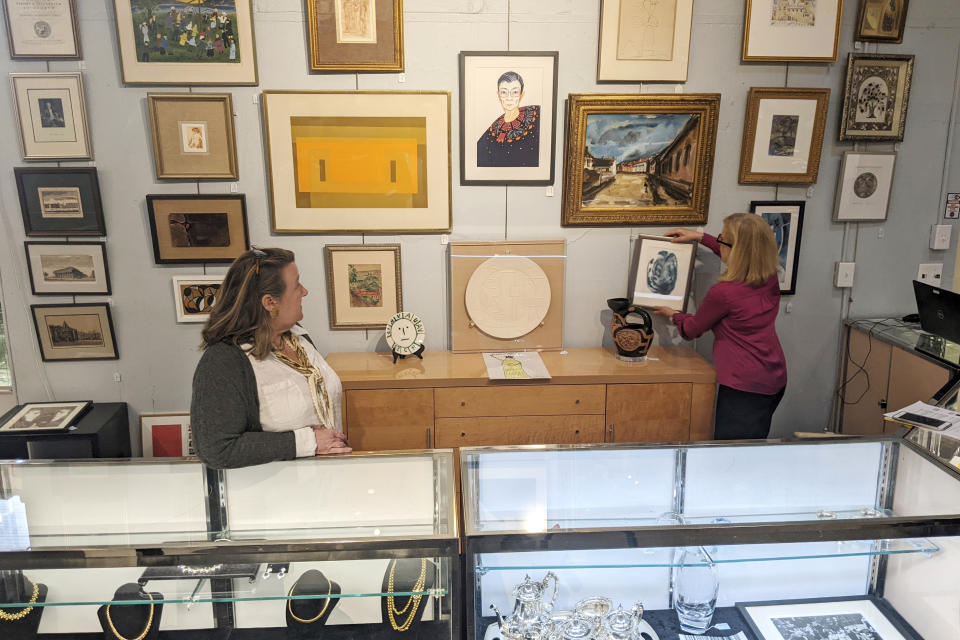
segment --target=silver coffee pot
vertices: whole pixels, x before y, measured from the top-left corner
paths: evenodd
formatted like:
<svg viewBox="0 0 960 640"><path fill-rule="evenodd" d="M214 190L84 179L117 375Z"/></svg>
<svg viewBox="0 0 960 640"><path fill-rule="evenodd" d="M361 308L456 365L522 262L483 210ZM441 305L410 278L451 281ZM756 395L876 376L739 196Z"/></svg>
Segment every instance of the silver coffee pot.
<svg viewBox="0 0 960 640"><path fill-rule="evenodd" d="M603 617L601 627L604 635L611 640L636 640L639 636L638 630L641 624L644 609L642 603L638 602L627 612L620 605L616 610L609 613Z"/></svg>
<svg viewBox="0 0 960 640"><path fill-rule="evenodd" d="M513 588L512 594L516 598L513 612L505 618L494 604L490 604L498 618L502 635L505 640L522 640L539 639L552 625L550 615L558 594L558 577L552 572L548 572L541 581L533 581L528 574L522 583ZM544 596L552 579L553 591L549 601L544 601Z"/></svg>

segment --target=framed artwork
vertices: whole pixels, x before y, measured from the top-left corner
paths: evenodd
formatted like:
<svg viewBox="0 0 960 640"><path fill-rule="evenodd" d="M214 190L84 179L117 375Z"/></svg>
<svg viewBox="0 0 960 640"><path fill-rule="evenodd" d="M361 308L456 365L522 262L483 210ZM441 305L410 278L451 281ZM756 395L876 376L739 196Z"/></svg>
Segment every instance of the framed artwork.
<svg viewBox="0 0 960 640"><path fill-rule="evenodd" d="M111 291L105 243L29 242L24 243L30 281L33 295L110 295Z"/></svg>
<svg viewBox="0 0 960 640"><path fill-rule="evenodd" d="M119 357L109 304L104 303L90 304L53 304L31 305L31 310L43 361L115 360Z"/></svg>
<svg viewBox="0 0 960 640"><path fill-rule="evenodd" d="M914 55L860 54L850 53L848 62L839 136L839 140L866 141L887 141L894 142L903 140L912 79Z"/></svg>
<svg viewBox="0 0 960 640"><path fill-rule="evenodd" d="M402 297L400 245L396 244L376 245L326 245L324 249L326 266L326 278L330 325L331 329L383 329L391 317L402 310Z"/></svg>
<svg viewBox="0 0 960 640"><path fill-rule="evenodd" d="M858 41L868 41L892 43L902 43L909 0L860 0L858 14L853 38Z"/></svg>
<svg viewBox="0 0 960 640"><path fill-rule="evenodd" d="M843 5L843 0L747 0L742 60L762 62L835 62L837 58L838 44Z"/></svg>
<svg viewBox="0 0 960 640"><path fill-rule="evenodd" d="M152 136L156 177L160 179L234 179L239 179L232 99L230 94L213 94L181 93L169 94L147 93Z"/></svg>
<svg viewBox="0 0 960 640"><path fill-rule="evenodd" d="M0 432L14 433L40 431L54 431L66 429L71 426L83 415L88 412L92 405L91 401L80 401L76 402L53 402L31 403L25 404L2 424L0 424Z"/></svg>
<svg viewBox="0 0 960 640"><path fill-rule="evenodd" d="M76 0L3 0L3 8L6 20L8 41L11 59L81 59L81 53Z"/></svg>
<svg viewBox="0 0 960 640"><path fill-rule="evenodd" d="M751 201L750 211L763 217L773 231L777 246L779 262L777 272L781 294L792 295L796 293L796 287L803 217L805 205L804 201Z"/></svg>
<svg viewBox="0 0 960 640"><path fill-rule="evenodd" d="M27 161L72 160L87 160L93 158L81 73L10 73L11 77L22 156Z"/></svg>
<svg viewBox="0 0 960 640"><path fill-rule="evenodd" d="M720 99L720 94L644 95L610 95L570 94L568 100L562 223L569 226L705 224L707 220Z"/></svg>
<svg viewBox="0 0 960 640"><path fill-rule="evenodd" d="M460 110L460 185L549 185L554 183L557 70L558 52L461 52L459 56Z"/></svg>
<svg viewBox="0 0 960 640"><path fill-rule="evenodd" d="M249 248L245 199L244 194L216 195L155 195L146 196L155 260L156 264L191 263L230 263Z"/></svg>
<svg viewBox="0 0 960 640"><path fill-rule="evenodd" d="M881 221L887 218L889 199L892 187L896 152L851 152L844 153L836 197L834 221Z"/></svg>
<svg viewBox="0 0 960 640"><path fill-rule="evenodd" d="M687 77L693 6L693 0L662 0L656 3L645 0L601 0L601 6L597 82L637 82L646 81L685 82Z"/></svg>
<svg viewBox="0 0 960 640"><path fill-rule="evenodd" d="M365 71L404 72L403 19L403 0L307 0L307 19L309 34L310 71Z"/></svg>
<svg viewBox="0 0 960 640"><path fill-rule="evenodd" d="M207 323L212 307L216 302L225 276L219 275L199 275L177 276L172 277L175 307L178 323Z"/></svg>
<svg viewBox="0 0 960 640"><path fill-rule="evenodd" d="M811 184L817 181L830 95L830 89L761 88L752 86L748 95L739 174L740 184L783 183Z"/></svg>
<svg viewBox="0 0 960 640"><path fill-rule="evenodd" d="M25 232L26 236L102 236L106 235L97 170L96 168L18 167L14 169Z"/></svg>
<svg viewBox="0 0 960 640"><path fill-rule="evenodd" d="M629 280L629 296L634 304L648 307L665 306L680 312L685 312L693 275L698 242L672 242L670 238L659 236L639 235L636 240Z"/></svg>
<svg viewBox="0 0 960 640"><path fill-rule="evenodd" d="M263 95L273 231L283 233L384 233L445 232L451 230L450 92L329 91L263 91Z"/></svg>
<svg viewBox="0 0 960 640"><path fill-rule="evenodd" d="M251 0L218 0L214 3L192 0L164 3L135 0L114 0L123 82L127 84L256 85L257 79Z"/></svg>
<svg viewBox="0 0 960 640"><path fill-rule="evenodd" d="M196 455L192 435L189 412L178 413L169 412L167 413L145 413L140 415L142 457L148 458L163 457L180 457Z"/></svg>
<svg viewBox="0 0 960 640"><path fill-rule="evenodd" d="M830 598L779 601L736 603L737 608L750 627L755 637L761 640L789 640L793 638L837 637L850 638L869 638L873 640L919 640L890 610L889 606L871 596Z"/></svg>

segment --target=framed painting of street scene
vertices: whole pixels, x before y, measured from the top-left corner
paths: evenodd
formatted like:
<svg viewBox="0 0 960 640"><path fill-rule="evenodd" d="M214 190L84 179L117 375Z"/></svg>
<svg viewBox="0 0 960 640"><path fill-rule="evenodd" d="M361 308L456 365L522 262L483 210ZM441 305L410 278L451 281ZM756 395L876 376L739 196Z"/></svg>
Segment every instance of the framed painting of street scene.
<svg viewBox="0 0 960 640"><path fill-rule="evenodd" d="M568 101L562 222L564 226L653 225L705 224L707 220L720 99L720 94L649 95L614 95L570 94Z"/></svg>
<svg viewBox="0 0 960 640"><path fill-rule="evenodd" d="M324 246L330 329L383 329L390 318L402 310L402 295L400 253L400 245L394 244L376 245L328 245Z"/></svg>
<svg viewBox="0 0 960 640"><path fill-rule="evenodd" d="M93 167L70 168L48 167L15 167L14 171L26 236L106 236L97 169Z"/></svg>
<svg viewBox="0 0 960 640"><path fill-rule="evenodd" d="M403 0L306 0L310 66L311 71L404 72L403 19Z"/></svg>
<svg viewBox="0 0 960 640"><path fill-rule="evenodd" d="M36 295L110 295L111 290L105 246L103 242L28 242L24 242L32 293Z"/></svg>
<svg viewBox="0 0 960 640"><path fill-rule="evenodd" d="M155 195L147 195L147 206L156 264L181 263L229 263L249 248L245 200L244 194L218 195L211 194L197 195Z"/></svg>
<svg viewBox="0 0 960 640"><path fill-rule="evenodd" d="M109 305L105 303L95 304L58 304L31 305L31 311L43 361L118 360L117 345Z"/></svg>
<svg viewBox="0 0 960 640"><path fill-rule="evenodd" d="M914 55L862 54L850 53L848 61L839 135L839 140L899 142L903 140L911 87L914 62Z"/></svg>

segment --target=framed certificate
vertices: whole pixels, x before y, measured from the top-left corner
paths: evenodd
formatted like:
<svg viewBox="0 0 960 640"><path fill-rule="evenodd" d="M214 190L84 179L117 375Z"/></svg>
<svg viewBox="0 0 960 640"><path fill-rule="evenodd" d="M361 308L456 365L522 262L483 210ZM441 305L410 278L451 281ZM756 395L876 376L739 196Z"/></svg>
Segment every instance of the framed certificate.
<svg viewBox="0 0 960 640"><path fill-rule="evenodd" d="M76 0L2 0L6 24L11 59L81 59L81 54Z"/></svg>

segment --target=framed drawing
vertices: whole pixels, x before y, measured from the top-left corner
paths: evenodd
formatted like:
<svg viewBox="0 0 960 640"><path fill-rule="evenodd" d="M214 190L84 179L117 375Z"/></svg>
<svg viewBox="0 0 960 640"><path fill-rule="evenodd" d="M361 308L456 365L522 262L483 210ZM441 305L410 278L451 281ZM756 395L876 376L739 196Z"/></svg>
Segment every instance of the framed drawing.
<svg viewBox="0 0 960 640"><path fill-rule="evenodd" d="M115 360L119 357L109 304L104 303L94 304L53 304L31 305L31 311L43 361Z"/></svg>
<svg viewBox="0 0 960 640"><path fill-rule="evenodd" d="M81 74L76 73L10 73L11 78L22 156L27 161L72 160L85 160L93 158Z"/></svg>
<svg viewBox="0 0 960 640"><path fill-rule="evenodd" d="M283 233L362 233L445 232L451 229L450 92L331 91L323 92L263 91L263 105L267 142L273 231Z"/></svg>
<svg viewBox="0 0 960 640"><path fill-rule="evenodd" d="M29 242L24 243L31 288L33 295L110 295L111 291L105 243Z"/></svg>
<svg viewBox="0 0 960 640"><path fill-rule="evenodd" d="M53 402L31 403L24 404L13 415L0 425L0 432L56 431L66 429L72 425L93 406L89 400L78 402Z"/></svg>
<svg viewBox="0 0 960 640"><path fill-rule="evenodd" d="M404 72L403 20L403 0L306 0L309 43L310 71L365 71Z"/></svg>
<svg viewBox="0 0 960 640"><path fill-rule="evenodd" d="M207 194L203 195L150 195L146 197L155 260L156 264L182 263L230 263L249 248L245 199L244 194L218 195Z"/></svg>
<svg viewBox="0 0 960 640"><path fill-rule="evenodd" d="M740 184L785 183L811 184L817 181L830 95L830 89L765 88L751 87L747 103L739 173Z"/></svg>
<svg viewBox="0 0 960 640"><path fill-rule="evenodd" d="M127 84L222 85L256 85L257 79L251 0L219 0L215 3L192 0L164 3L135 0L114 0L123 81Z"/></svg>
<svg viewBox="0 0 960 640"><path fill-rule="evenodd" d="M554 183L557 72L558 52L461 52L459 56L460 110L460 185L549 185Z"/></svg>
<svg viewBox="0 0 960 640"><path fill-rule="evenodd" d="M844 152L840 178L837 189L834 221L881 221L887 218L890 194L892 187L896 152Z"/></svg>
<svg viewBox="0 0 960 640"><path fill-rule="evenodd" d="M566 226L705 224L707 219L720 98L720 94L650 95L610 95L570 94L568 100L562 223Z"/></svg>
<svg viewBox="0 0 960 640"><path fill-rule="evenodd" d="M844 0L747 0L742 57L742 61L771 62L835 62L837 57L839 35Z"/></svg>
<svg viewBox="0 0 960 640"><path fill-rule="evenodd" d="M698 242L672 242L669 237L641 235L636 240L630 274L628 295L634 304L649 307L665 306L685 313L693 275Z"/></svg>
<svg viewBox="0 0 960 640"><path fill-rule="evenodd" d="M754 636L760 640L789 640L793 638L869 638L873 640L920 640L891 612L890 606L871 596L737 603L737 608L749 625Z"/></svg>
<svg viewBox="0 0 960 640"><path fill-rule="evenodd" d="M912 79L914 55L860 54L851 53L848 62L839 136L839 140L868 141L887 141L894 142L903 140Z"/></svg>
<svg viewBox="0 0 960 640"><path fill-rule="evenodd" d="M181 93L169 94L147 93L147 99L151 125L156 177L160 179L177 178L204 179L239 179L232 99L230 94L213 94Z"/></svg>
<svg viewBox="0 0 960 640"><path fill-rule="evenodd" d="M106 236L98 177L96 168L18 167L14 169L25 232L26 236Z"/></svg>
<svg viewBox="0 0 960 640"><path fill-rule="evenodd" d="M173 276L172 280L176 313L178 323L206 323L208 319L212 308L216 301L225 276L219 275L199 275Z"/></svg>
<svg viewBox="0 0 960 640"><path fill-rule="evenodd" d="M196 455L192 435L189 412L178 413L174 412L163 412L159 413L144 413L140 415L142 457L148 458L167 457L180 457Z"/></svg>
<svg viewBox="0 0 960 640"><path fill-rule="evenodd" d="M8 41L11 59L81 59L81 53L76 0L3 0L3 8L6 20Z"/></svg>
<svg viewBox="0 0 960 640"><path fill-rule="evenodd" d="M331 329L383 329L390 318L402 310L402 298L400 244L384 244L380 245L328 245L324 247L326 270L327 296Z"/></svg>
<svg viewBox="0 0 960 640"><path fill-rule="evenodd" d="M750 211L763 217L773 231L777 246L779 263L777 271L781 294L794 295L796 290L801 236L805 201L751 201Z"/></svg>
<svg viewBox="0 0 960 640"><path fill-rule="evenodd" d="M858 41L868 41L892 43L902 43L909 0L860 0L857 19L855 24L854 39Z"/></svg>
<svg viewBox="0 0 960 640"><path fill-rule="evenodd" d="M685 82L687 78L693 6L693 0L664 0L657 2L645 0L601 0L601 6L597 82L639 82L644 81Z"/></svg>

